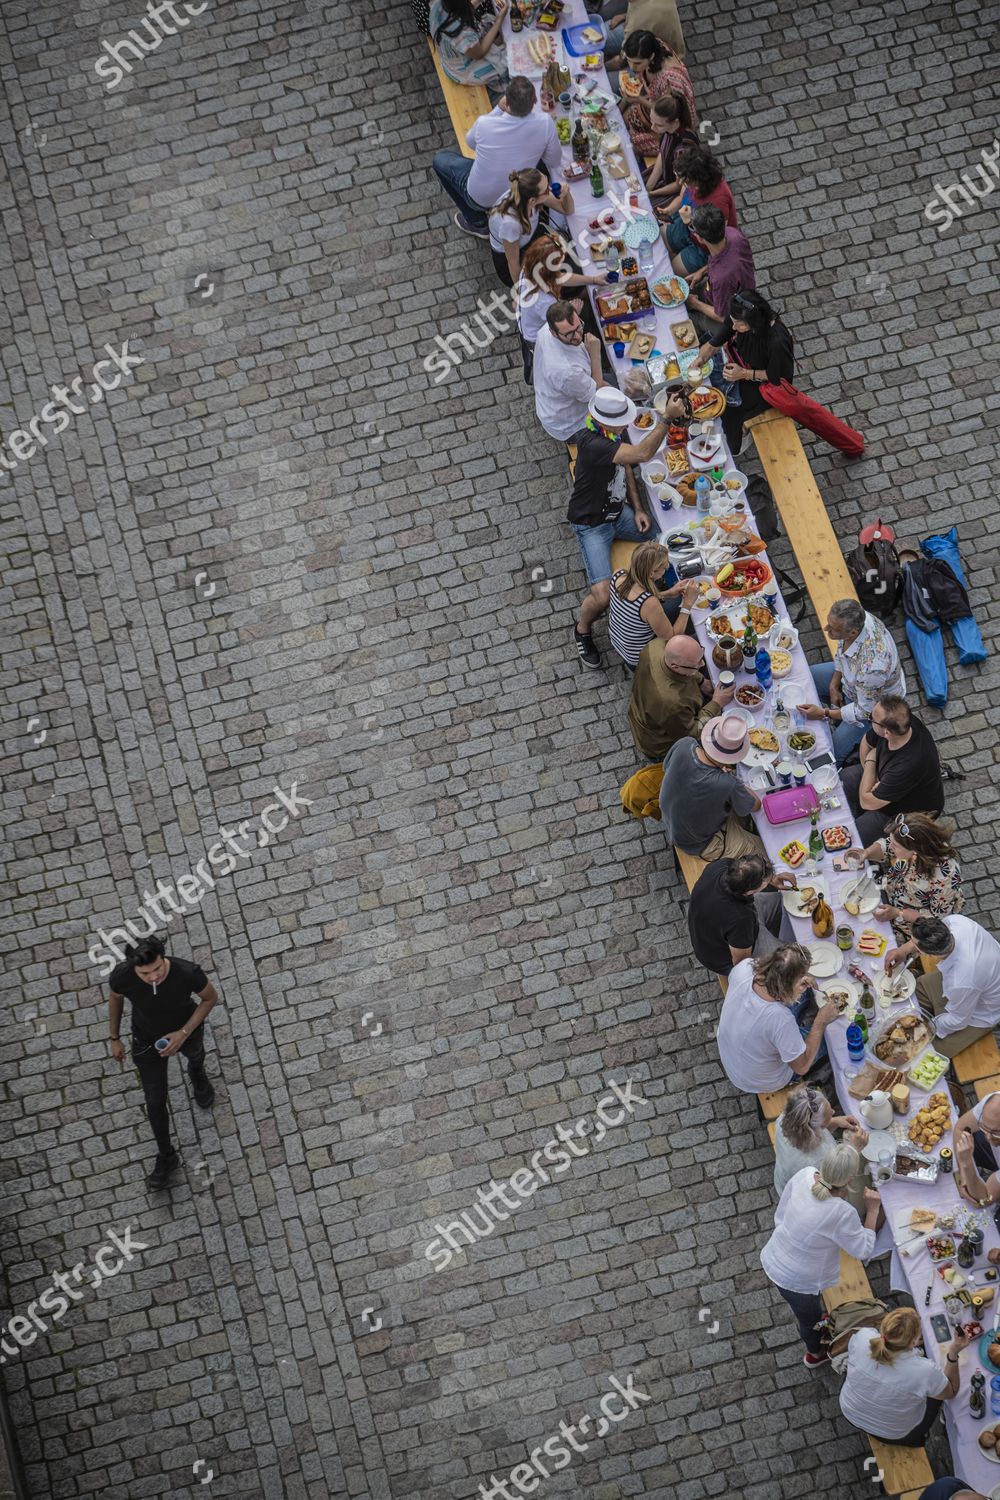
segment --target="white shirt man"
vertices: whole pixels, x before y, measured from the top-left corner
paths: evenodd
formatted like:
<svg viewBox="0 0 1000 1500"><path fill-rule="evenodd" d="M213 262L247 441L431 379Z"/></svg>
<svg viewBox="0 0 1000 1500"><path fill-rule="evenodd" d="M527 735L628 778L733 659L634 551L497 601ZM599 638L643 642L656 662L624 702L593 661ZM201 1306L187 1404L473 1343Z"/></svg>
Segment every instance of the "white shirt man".
<svg viewBox="0 0 1000 1500"><path fill-rule="evenodd" d="M467 144L476 151L476 157L466 184L466 193L477 203L488 209L509 191L509 173L534 167L542 162L550 179L560 179L561 148L553 119L536 108L526 115L517 115L502 103L488 115L479 117L467 132Z"/></svg>
<svg viewBox="0 0 1000 1500"><path fill-rule="evenodd" d="M540 330L535 344L533 383L538 420L549 435L560 441L567 441L585 424L590 404L602 379L600 361L600 344L596 336L586 333L580 316L570 304L556 301L547 311L545 325Z"/></svg>
<svg viewBox="0 0 1000 1500"><path fill-rule="evenodd" d="M967 1028L990 1028L1000 1022L1000 943L979 924L964 916L952 915L942 919L951 932L955 945L951 953L941 959L937 969L947 1001L946 1007L935 1019L936 1036L945 1037Z"/></svg>
<svg viewBox="0 0 1000 1500"><path fill-rule="evenodd" d="M850 645L838 644L834 660L834 670L842 675L840 685L844 700L841 711L842 721L861 725L870 721L872 706L883 693L905 697L905 678L900 664L897 647L889 630L870 613L866 613L864 627Z"/></svg>

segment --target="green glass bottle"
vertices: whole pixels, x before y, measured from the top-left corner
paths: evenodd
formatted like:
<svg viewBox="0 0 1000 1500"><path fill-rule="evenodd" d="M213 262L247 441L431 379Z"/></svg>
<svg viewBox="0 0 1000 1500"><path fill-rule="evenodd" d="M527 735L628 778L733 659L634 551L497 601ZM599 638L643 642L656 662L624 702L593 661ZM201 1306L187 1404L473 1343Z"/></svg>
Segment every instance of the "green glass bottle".
<svg viewBox="0 0 1000 1500"><path fill-rule="evenodd" d="M598 162L595 158L591 167L590 178L591 195L595 198L603 197L605 193L605 188L603 174Z"/></svg>
<svg viewBox="0 0 1000 1500"><path fill-rule="evenodd" d="M819 861L823 859L825 852L825 846L818 826L819 816L819 810L814 808L810 816L811 829L810 829L808 849L810 858Z"/></svg>

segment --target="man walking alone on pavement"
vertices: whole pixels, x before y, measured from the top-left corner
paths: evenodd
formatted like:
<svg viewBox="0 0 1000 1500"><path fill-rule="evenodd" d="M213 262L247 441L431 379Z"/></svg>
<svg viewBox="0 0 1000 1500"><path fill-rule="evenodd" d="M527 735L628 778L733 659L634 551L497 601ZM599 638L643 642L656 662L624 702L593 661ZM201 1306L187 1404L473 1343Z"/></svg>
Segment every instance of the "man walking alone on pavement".
<svg viewBox="0 0 1000 1500"><path fill-rule="evenodd" d="M215 1091L206 1074L203 1022L220 997L196 963L167 957L161 940L148 937L126 951L126 961L114 970L109 981L110 1044L112 1057L124 1066L125 1048L120 1038L124 997L131 1001L132 1056L142 1082L147 1112L158 1149L156 1162L146 1181L151 1189L164 1188L181 1158L171 1143L167 1105L168 1085L168 1058L181 1051L186 1058L196 1104L205 1109L212 1107ZM168 1043L161 1051L155 1047L160 1039Z"/></svg>

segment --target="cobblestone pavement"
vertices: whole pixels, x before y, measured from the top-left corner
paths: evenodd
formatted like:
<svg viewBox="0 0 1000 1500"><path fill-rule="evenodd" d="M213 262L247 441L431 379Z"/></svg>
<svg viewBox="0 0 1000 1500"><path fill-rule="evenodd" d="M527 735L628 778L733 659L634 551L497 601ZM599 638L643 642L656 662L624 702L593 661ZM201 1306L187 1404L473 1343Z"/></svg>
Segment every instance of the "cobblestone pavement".
<svg viewBox="0 0 1000 1500"><path fill-rule="evenodd" d="M682 891L660 834L622 821L616 789L633 767L620 670L582 675L570 652L571 608L583 581L564 517L564 464L533 422L509 335L436 386L422 363L495 287L482 247L457 235L428 164L450 127L410 9L218 1L110 87L93 73L100 47L135 26L139 5L4 0L3 68L13 121L3 125L5 434L125 339L144 362L4 478L5 603L18 639L5 656L7 833L11 836L2 1140L5 1295L14 1313L128 1224L145 1247L113 1282L85 1294L3 1370L34 1496L469 1497L596 1405L613 1375L651 1397L543 1484L548 1493L594 1497L868 1495L867 1446L837 1415L834 1377L804 1372L788 1318L756 1264L772 1213L771 1151L753 1105L724 1084L711 1041L719 991L691 968ZM922 215L931 193L973 166L997 129L989 7L901 2L891 7L708 1L684 8L693 72L768 287L797 335L802 383L868 433L869 456L852 466L815 444L815 471L842 538L880 510L916 535L958 521L985 636L993 642L996 490L986 436L997 387L996 195L941 234ZM202 961L225 999L209 1024L215 1118L194 1113L179 1073L171 1095L186 1167L171 1197L150 1197L141 1180L152 1155L133 1076L106 1063L104 990L87 952L99 930L135 912L147 887L192 870L221 830L255 818L276 783L313 805L166 929L173 951ZM994 911L996 656L980 671L954 667L948 710L927 715L963 780L951 796L975 915ZM424 1251L492 1179L501 1183L629 1077L645 1102L495 1228L437 1271Z"/></svg>

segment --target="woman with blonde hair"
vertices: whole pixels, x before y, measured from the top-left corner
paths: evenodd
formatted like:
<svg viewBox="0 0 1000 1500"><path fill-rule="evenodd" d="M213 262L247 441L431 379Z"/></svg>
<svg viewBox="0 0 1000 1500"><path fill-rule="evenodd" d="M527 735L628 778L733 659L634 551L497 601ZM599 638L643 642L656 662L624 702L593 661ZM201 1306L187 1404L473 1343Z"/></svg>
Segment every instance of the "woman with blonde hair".
<svg viewBox="0 0 1000 1500"><path fill-rule="evenodd" d="M903 944L910 939L912 924L919 918L933 916L943 917L960 913L964 905L959 859L952 843L954 829L931 818L925 812L899 814L886 831L886 835L862 851L847 851L846 862L860 865L866 860L882 865L882 903L873 914L876 919L891 921L896 938Z"/></svg>
<svg viewBox="0 0 1000 1500"><path fill-rule="evenodd" d="M822 1159L837 1142L831 1132L836 1129L845 1131L844 1139L858 1151L862 1151L868 1140L868 1135L854 1116L837 1116L822 1091L808 1085L802 1085L790 1091L783 1112L776 1122L774 1184L779 1196L792 1176L806 1167L819 1167ZM848 1199L859 1213L863 1215L864 1170L861 1162L857 1178L849 1186Z"/></svg>
<svg viewBox="0 0 1000 1500"><path fill-rule="evenodd" d="M501 282L508 287L514 287L519 279L522 252L539 233L539 215L543 208L564 216L573 212L575 206L569 188L563 185L557 198L551 191L549 178L536 167L509 173L509 189L495 204L489 215L489 236L494 265Z"/></svg>
<svg viewBox="0 0 1000 1500"><path fill-rule="evenodd" d="M785 1186L775 1213L775 1229L760 1254L762 1268L793 1312L806 1350L802 1362L811 1369L824 1364L830 1357L815 1328L824 1312L820 1293L839 1282L841 1250L860 1260L867 1260L874 1252L881 1201L878 1192L867 1188L864 1194L865 1214L863 1227L847 1199L847 1190L859 1171L860 1157L853 1147L843 1142L826 1151L819 1168L807 1167L795 1174Z"/></svg>
<svg viewBox="0 0 1000 1500"><path fill-rule="evenodd" d="M942 1348L945 1369L916 1349L922 1338L920 1315L912 1307L900 1307L886 1313L878 1330L861 1328L851 1336L847 1348L846 1378L839 1398L842 1412L849 1422L872 1436L892 1444L921 1448L945 1401L957 1395L960 1386L959 1355L971 1340L961 1332Z"/></svg>
<svg viewBox="0 0 1000 1500"><path fill-rule="evenodd" d="M690 618L690 611L698 592L698 580L678 581L670 563L668 548L658 542L649 541L636 546L627 569L619 569L611 577L608 632L610 643L630 671L634 671L644 647L656 636L666 640L686 632ZM663 600L670 600L671 604L665 607Z"/></svg>

